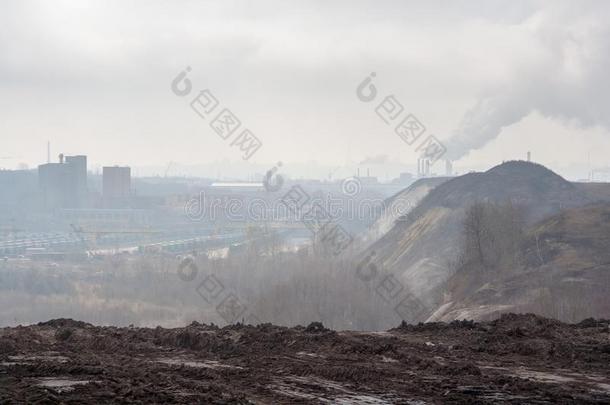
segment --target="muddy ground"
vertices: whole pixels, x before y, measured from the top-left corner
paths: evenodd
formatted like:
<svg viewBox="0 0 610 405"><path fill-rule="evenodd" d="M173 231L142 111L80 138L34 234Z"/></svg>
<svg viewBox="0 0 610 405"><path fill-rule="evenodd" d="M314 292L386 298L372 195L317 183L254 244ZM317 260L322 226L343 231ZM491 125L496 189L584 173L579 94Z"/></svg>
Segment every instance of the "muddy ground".
<svg viewBox="0 0 610 405"><path fill-rule="evenodd" d="M460 322L445 324L402 325L388 332L334 332L314 323L306 327L287 328L268 325L219 327L195 323L185 328L167 329L99 327L71 320L55 320L31 326L0 329L0 403L242 403L247 404L308 403L358 404L491 403L610 403L610 321L587 320L573 326L531 315L508 314L498 320L484 323Z"/></svg>

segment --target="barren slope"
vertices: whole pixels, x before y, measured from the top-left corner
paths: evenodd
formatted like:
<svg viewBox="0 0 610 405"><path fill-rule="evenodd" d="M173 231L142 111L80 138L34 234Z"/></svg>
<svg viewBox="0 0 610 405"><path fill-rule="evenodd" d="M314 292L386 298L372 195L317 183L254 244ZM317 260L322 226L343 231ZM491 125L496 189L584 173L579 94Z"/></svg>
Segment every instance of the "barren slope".
<svg viewBox="0 0 610 405"><path fill-rule="evenodd" d="M527 223L530 224L556 213L565 208L583 206L592 200L578 188L558 175L540 165L521 161L513 161L497 166L483 173L472 173L446 181L430 191L414 209L397 221L393 228L368 250L376 253L376 265L397 276L428 308L428 313L419 321L423 320L446 301L442 294L444 283L452 276L453 268L452 264L458 254L465 210L476 201L510 202L525 209Z"/></svg>
<svg viewBox="0 0 610 405"><path fill-rule="evenodd" d="M610 317L610 204L605 203L570 209L532 226L522 248L522 265L506 273L497 274L490 280L483 282L466 274L456 274L449 282L451 293L446 295L446 301L430 320L477 319L490 319L502 312L529 311L567 321L575 321L591 316ZM467 283L471 289L459 288ZM466 294L455 291L473 291Z"/></svg>

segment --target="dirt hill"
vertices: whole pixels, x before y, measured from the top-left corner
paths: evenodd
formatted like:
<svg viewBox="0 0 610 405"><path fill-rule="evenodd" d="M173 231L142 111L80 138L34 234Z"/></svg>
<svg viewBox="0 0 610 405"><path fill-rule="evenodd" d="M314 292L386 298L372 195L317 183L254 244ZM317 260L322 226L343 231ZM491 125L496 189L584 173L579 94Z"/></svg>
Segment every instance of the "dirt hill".
<svg viewBox="0 0 610 405"><path fill-rule="evenodd" d="M433 189L410 212L399 219L392 228L368 250L367 255L375 252L377 266L399 278L429 311L421 315L420 321L431 315L442 305L447 304L446 284L453 275L460 252L463 238L465 214L469 207L478 202L509 204L523 213L523 226L528 227L565 209L584 206L598 199L591 196L575 185L541 165L522 161L510 161L482 173L470 173L444 182Z"/></svg>
<svg viewBox="0 0 610 405"><path fill-rule="evenodd" d="M449 179L448 177L436 177L432 178L425 178L419 179L405 189L397 193L384 201L383 209L378 219L369 227L367 235L365 237L365 243L372 244L385 234L391 229L398 218L408 213L415 208L424 197L432 190Z"/></svg>

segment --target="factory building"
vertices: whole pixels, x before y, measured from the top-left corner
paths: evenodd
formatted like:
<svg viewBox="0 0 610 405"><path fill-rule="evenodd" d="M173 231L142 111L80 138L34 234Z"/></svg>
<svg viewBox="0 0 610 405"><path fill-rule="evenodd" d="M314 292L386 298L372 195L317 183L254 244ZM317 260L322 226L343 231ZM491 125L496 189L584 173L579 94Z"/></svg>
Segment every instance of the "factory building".
<svg viewBox="0 0 610 405"><path fill-rule="evenodd" d="M127 208L130 206L131 190L131 171L130 167L125 167L114 166L110 167L103 167L103 200L105 208Z"/></svg>
<svg viewBox="0 0 610 405"><path fill-rule="evenodd" d="M75 177L76 189L77 198L79 203L78 206L80 208L85 207L88 196L87 173L87 156L83 155L77 155L75 156L66 156L65 159L68 166L72 167L73 173Z"/></svg>
<svg viewBox="0 0 610 405"><path fill-rule="evenodd" d="M49 163L38 166L38 175L39 187L44 208L48 209L69 208L81 208L86 204L87 190L87 156L68 156L64 161L64 154L59 154L59 163Z"/></svg>

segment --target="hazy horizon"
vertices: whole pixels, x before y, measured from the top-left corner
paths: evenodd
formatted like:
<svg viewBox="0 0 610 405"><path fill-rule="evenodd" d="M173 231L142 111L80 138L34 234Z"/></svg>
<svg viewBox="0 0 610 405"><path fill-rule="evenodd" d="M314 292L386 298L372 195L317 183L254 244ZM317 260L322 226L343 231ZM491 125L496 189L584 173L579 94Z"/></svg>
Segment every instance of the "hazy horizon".
<svg viewBox="0 0 610 405"><path fill-rule="evenodd" d="M370 166L379 178L401 169L414 172L418 155L414 145L407 145L374 112L381 99L392 95L426 127L426 135L434 135L446 146L448 156L461 171L483 170L507 160L524 159L529 150L533 159L571 180L586 178L591 169L609 167L608 105L610 32L605 22L610 16L610 6L603 2L426 2L308 2L290 6L278 1L246 2L149 2L145 8L138 2L21 1L4 3L0 21L0 130L4 137L0 167L12 169L23 163L32 168L47 161L47 141L51 142L53 162L59 153L89 155L90 166L130 165L136 173L163 175L169 162L174 162L173 175L202 175L206 172L189 166L218 165L217 171L246 178L281 161L288 174L326 178L330 168L349 166L371 159L390 163ZM208 88L223 108L228 108L264 145L247 161L188 106L198 91ZM372 104L356 98L356 88L374 71L378 97ZM187 67L194 91L187 97L177 97L171 90L171 82ZM309 164L320 169L302 170L297 167Z"/></svg>

